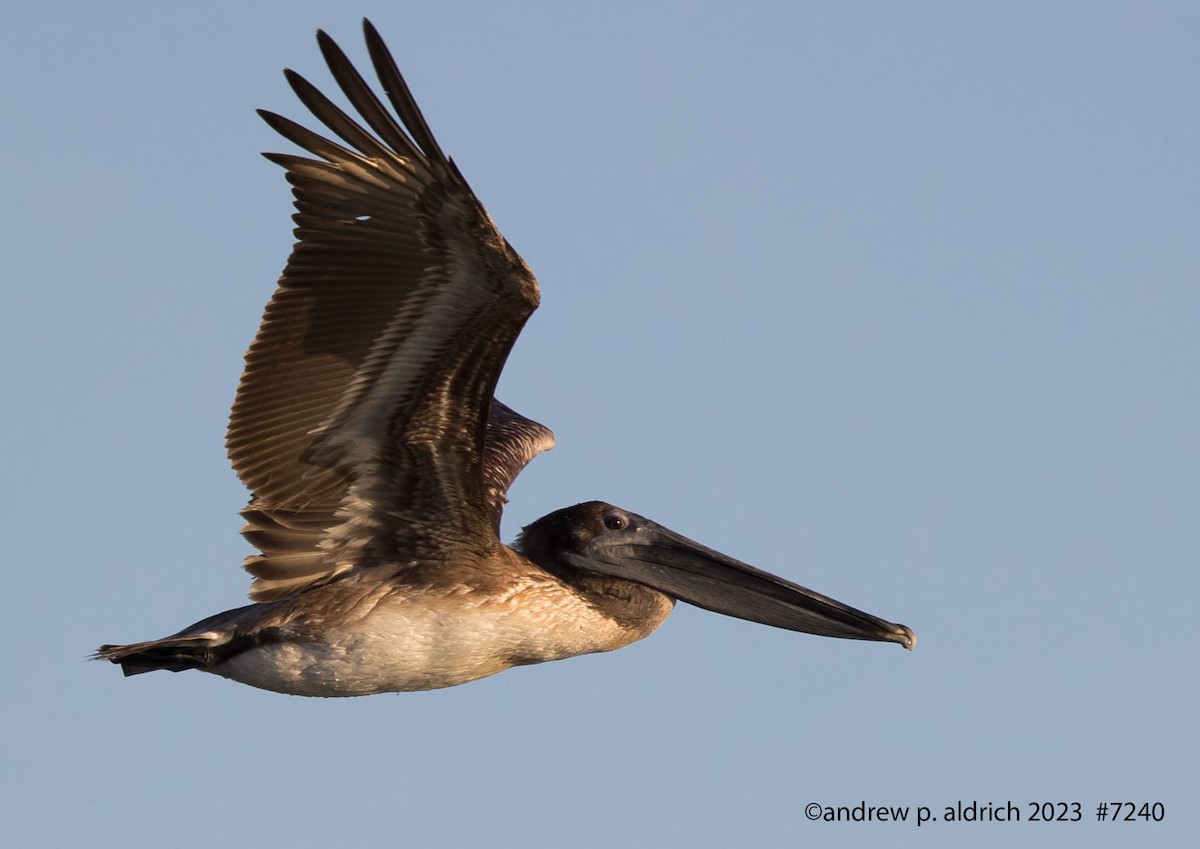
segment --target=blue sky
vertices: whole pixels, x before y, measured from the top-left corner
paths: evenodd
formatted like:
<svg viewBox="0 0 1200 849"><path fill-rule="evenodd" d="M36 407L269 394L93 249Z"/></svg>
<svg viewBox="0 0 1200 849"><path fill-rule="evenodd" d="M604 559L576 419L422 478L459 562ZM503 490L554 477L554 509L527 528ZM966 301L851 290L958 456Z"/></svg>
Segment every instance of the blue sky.
<svg viewBox="0 0 1200 849"><path fill-rule="evenodd" d="M818 845L1182 845L1194 826L1200 411L1200 238L1200 9L1189 3L607 3L391 3L46 3L1 11L5 286L3 292L6 586L1 820L12 845L420 845L425 846ZM290 247L290 196L279 170L256 153L289 148L252 114L257 106L305 119L279 72L287 65L330 90L312 34L321 26L364 63L358 20L367 14L389 42L436 134L542 283L543 302L510 358L499 397L557 430L558 447L530 467L513 489L505 535L557 507L596 497L636 510L706 544L916 630L918 651L786 633L681 607L654 637L619 652L528 668L448 691L347 700L285 698L194 673L130 678L82 659L98 642L155 638L245 599L237 511L246 496L225 461L222 432L245 349ZM948 806L958 802L1081 802L1081 823L825 824L805 819L805 804ZM1097 803L1163 801L1164 823L1096 823Z"/></svg>

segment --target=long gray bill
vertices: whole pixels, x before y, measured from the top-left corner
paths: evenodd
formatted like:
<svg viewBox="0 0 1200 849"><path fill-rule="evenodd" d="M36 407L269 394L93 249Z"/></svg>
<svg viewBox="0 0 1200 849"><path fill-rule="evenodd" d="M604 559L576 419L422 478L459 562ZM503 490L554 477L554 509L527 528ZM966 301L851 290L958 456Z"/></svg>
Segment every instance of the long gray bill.
<svg viewBox="0 0 1200 849"><path fill-rule="evenodd" d="M635 542L597 537L580 553L564 552L565 559L576 568L633 581L710 611L789 630L838 638L896 642L911 650L917 639L910 628L884 620L729 557L653 523L646 523Z"/></svg>

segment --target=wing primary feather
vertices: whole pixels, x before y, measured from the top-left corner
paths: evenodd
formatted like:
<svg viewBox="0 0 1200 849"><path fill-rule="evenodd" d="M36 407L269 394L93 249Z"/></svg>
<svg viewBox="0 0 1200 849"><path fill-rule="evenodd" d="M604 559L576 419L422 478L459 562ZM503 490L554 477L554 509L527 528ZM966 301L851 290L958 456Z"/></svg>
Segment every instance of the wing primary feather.
<svg viewBox="0 0 1200 849"><path fill-rule="evenodd" d="M341 138L368 158L381 161L394 154L383 146L377 139L366 132L352 119L317 89L300 74L288 69L284 72L287 80L301 101L313 115Z"/></svg>
<svg viewBox="0 0 1200 849"><path fill-rule="evenodd" d="M395 121L335 41L323 31L319 30L317 36L320 48L328 66L336 81L353 106L373 130L396 151L408 156L423 156L413 141Z"/></svg>
<svg viewBox="0 0 1200 849"><path fill-rule="evenodd" d="M363 19L364 34L373 65L389 100L421 149L431 159L449 165L449 160L440 148L415 101L394 59L382 38L369 20Z"/></svg>
<svg viewBox="0 0 1200 849"><path fill-rule="evenodd" d="M360 153L339 145L287 118L265 109L258 109L258 113L269 126L285 138L312 153L334 163L347 159L367 162Z"/></svg>

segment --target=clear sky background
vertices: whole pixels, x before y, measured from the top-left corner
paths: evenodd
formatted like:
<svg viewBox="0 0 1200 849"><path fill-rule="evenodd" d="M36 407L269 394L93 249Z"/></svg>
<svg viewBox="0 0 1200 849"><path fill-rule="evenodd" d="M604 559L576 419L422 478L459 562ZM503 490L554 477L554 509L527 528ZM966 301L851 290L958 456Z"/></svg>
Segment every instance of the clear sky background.
<svg viewBox="0 0 1200 849"><path fill-rule="evenodd" d="M0 825L6 846L824 846L1189 845L1196 834L1198 556L1200 552L1200 8L1192 3L363 3L8 3L1 15L3 245L4 627ZM279 169L256 154L290 148L252 113L259 106L308 121L279 72L289 65L331 89L312 35L325 27L362 63L361 16L385 34L438 137L540 279L544 298L508 365L499 396L557 430L558 448L529 467L512 491L505 536L553 509L595 497L623 505L725 552L917 630L918 650L797 635L681 607L654 637L622 651L522 669L448 691L342 700L289 698L194 673L130 678L83 658L100 642L153 638L245 601L237 511L246 496L224 459L223 432L243 353L290 248L290 194ZM1082 823L826 824L805 819L804 805L929 805L937 815L958 800L1000 803L1080 802ZM1096 823L1100 801L1164 802L1165 822Z"/></svg>

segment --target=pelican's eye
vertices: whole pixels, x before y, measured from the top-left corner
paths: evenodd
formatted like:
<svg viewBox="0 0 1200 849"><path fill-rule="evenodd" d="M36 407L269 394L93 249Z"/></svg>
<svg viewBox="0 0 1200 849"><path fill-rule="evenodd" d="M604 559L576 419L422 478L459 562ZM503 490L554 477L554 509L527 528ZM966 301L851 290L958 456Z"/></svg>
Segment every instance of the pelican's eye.
<svg viewBox="0 0 1200 849"><path fill-rule="evenodd" d="M609 514L602 519L605 526L608 530L618 531L623 530L628 526L628 521L625 517L618 514Z"/></svg>

